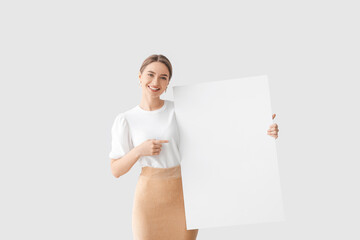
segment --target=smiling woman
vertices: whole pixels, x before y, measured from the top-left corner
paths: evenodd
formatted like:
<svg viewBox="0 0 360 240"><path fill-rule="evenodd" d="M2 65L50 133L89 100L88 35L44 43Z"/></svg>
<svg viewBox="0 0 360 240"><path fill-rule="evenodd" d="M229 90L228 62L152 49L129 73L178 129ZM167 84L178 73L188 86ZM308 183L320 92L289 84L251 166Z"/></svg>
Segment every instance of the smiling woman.
<svg viewBox="0 0 360 240"><path fill-rule="evenodd" d="M128 172L137 161L141 166L141 172L137 183L133 201L132 222L133 240L196 240L199 229L187 230L185 214L181 171L179 145L180 140L173 101L160 99L160 95L166 91L172 76L172 67L170 62L164 55L150 55L143 63L139 72L139 81L142 91L142 97L140 103L134 107L117 115L112 128L112 148L109 156L111 160L111 169L114 176L118 178ZM277 138L279 129L275 123L268 128L268 135Z"/></svg>
<svg viewBox="0 0 360 240"><path fill-rule="evenodd" d="M181 171L180 164L181 160L178 147L179 141L179 136L173 101L160 99L160 95L166 91L172 76L172 67L170 62L164 55L151 55L142 64L139 74L139 81L142 91L142 97L139 105L117 115L112 128L112 149L110 153L112 173L115 177L119 177L129 171L137 161L142 168L136 187L133 204L132 222L133 240L196 240L199 229L187 230L186 226Z"/></svg>
<svg viewBox="0 0 360 240"><path fill-rule="evenodd" d="M144 101L145 102L149 101L149 98L158 98L167 88L169 84L172 73L172 68L170 63L167 58L163 57L158 57L157 61L151 61L156 59L150 58L146 59L140 69L139 76L140 82L139 82L143 89L142 101L141 105L145 105ZM144 91L147 89L149 91ZM149 96L149 92L151 93Z"/></svg>

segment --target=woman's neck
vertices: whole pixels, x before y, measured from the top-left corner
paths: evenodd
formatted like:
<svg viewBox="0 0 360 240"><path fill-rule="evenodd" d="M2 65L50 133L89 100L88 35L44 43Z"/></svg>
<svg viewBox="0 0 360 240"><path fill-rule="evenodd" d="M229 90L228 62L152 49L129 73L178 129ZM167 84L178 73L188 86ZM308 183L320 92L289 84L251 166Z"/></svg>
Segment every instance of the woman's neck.
<svg viewBox="0 0 360 240"><path fill-rule="evenodd" d="M147 111L151 111L159 109L165 104L165 100L159 99L161 98L154 99L150 99L142 98L140 103L139 106L143 109Z"/></svg>

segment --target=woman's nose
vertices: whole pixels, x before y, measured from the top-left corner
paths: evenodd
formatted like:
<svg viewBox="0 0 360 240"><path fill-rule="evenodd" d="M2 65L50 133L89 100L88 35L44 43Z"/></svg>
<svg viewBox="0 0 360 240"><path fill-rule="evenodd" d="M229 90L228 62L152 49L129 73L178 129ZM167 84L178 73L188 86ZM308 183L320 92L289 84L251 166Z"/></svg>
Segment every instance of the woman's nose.
<svg viewBox="0 0 360 240"><path fill-rule="evenodd" d="M158 85L160 83L160 79L156 78L153 78L155 79L151 82L155 85Z"/></svg>

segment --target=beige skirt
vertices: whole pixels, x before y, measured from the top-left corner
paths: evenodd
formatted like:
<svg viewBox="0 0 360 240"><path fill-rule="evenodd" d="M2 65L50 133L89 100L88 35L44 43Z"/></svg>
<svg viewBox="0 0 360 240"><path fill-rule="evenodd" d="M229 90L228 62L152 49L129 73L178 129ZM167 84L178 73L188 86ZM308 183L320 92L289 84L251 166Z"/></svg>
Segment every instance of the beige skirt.
<svg viewBox="0 0 360 240"><path fill-rule="evenodd" d="M181 173L181 168L179 164L178 166L170 168L155 168L146 166L142 168L137 184L134 197L132 216L132 228L134 240L196 240L199 229L189 230L186 229L186 224Z"/></svg>

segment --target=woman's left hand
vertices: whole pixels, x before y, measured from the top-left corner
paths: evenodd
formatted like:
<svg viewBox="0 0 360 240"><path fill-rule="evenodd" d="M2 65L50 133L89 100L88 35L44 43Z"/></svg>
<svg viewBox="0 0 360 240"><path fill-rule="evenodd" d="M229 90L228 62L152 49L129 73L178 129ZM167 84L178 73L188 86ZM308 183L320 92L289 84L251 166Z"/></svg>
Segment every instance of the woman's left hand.
<svg viewBox="0 0 360 240"><path fill-rule="evenodd" d="M274 124L270 125L269 130L268 128L267 134L275 138L276 140L278 137L278 133L279 131L278 126L275 122ZM273 114L272 117L272 119L274 119L276 115L277 114Z"/></svg>

